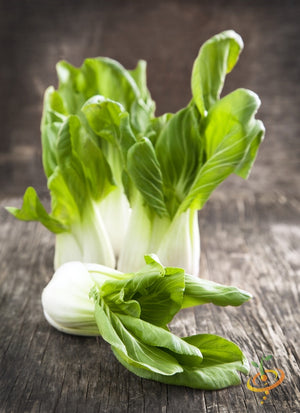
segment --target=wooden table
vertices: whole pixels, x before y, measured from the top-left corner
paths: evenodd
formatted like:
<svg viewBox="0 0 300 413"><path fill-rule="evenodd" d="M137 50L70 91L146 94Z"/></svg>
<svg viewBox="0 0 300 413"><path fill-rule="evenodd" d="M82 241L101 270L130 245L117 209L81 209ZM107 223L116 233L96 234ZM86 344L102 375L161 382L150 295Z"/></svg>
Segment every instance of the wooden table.
<svg viewBox="0 0 300 413"><path fill-rule="evenodd" d="M221 308L208 305L185 310L176 317L171 326L172 331L182 335L206 332L221 335L237 343L243 350L249 359L258 362L263 355L271 354L275 357L267 364L268 368L281 368L286 374L285 381L271 392L261 407L262 394L252 392L246 387L247 377L242 377L242 385L218 391L210 392L166 385L138 378L123 368L115 359L108 344L101 339L70 336L58 332L48 325L43 316L40 299L42 290L52 275L54 236L38 224L18 222L1 209L0 312L1 361L0 378L0 412L209 412L298 412L300 408L299 399L299 302L299 256L297 250L300 241L299 222L299 199L269 198L265 195L227 199L222 195L214 198L200 214L201 242L201 276L220 282L239 286L253 293L253 299L239 308ZM17 204L17 199L5 199L2 204ZM256 371L252 366L251 375Z"/></svg>
<svg viewBox="0 0 300 413"><path fill-rule="evenodd" d="M0 158L0 413L40 412L45 413L125 412L150 413L163 412L246 413L250 412L283 413L300 411L299 358L300 327L299 292L300 263L299 118L300 97L299 76L300 31L299 26L300 5L293 1L210 1L125 2L114 0L110 2L91 0L76 2L55 0L42 2L9 0L0 2L1 89L0 106L1 125ZM267 134L249 181L232 177L218 188L199 215L201 236L201 276L222 283L235 285L251 292L254 298L239 308L220 308L208 305L182 311L171 324L171 329L179 335L213 332L238 343L250 361L258 362L263 355L274 355L266 366L283 370L286 376L282 384L271 391L261 406L262 394L249 391L246 385L248 377L241 376L242 385L218 391L204 391L166 385L142 379L131 374L116 361L108 345L101 339L70 336L57 332L44 320L40 299L42 291L53 274L54 235L38 224L17 221L6 212L3 205L21 205L21 197L27 185L34 185L42 196L47 197L46 182L42 172L39 129L43 92L49 84L56 84L54 65L62 57L78 65L88 56L106 55L117 59L131 69L141 57L148 61L149 86L158 107L158 112L175 111L186 104L190 97L189 82L191 66L201 43L213 34L231 27L241 34L245 42L245 50L236 69L228 78L225 92L241 86L252 89L260 95L263 104L258 116L266 124ZM249 378L257 370L252 366Z"/></svg>

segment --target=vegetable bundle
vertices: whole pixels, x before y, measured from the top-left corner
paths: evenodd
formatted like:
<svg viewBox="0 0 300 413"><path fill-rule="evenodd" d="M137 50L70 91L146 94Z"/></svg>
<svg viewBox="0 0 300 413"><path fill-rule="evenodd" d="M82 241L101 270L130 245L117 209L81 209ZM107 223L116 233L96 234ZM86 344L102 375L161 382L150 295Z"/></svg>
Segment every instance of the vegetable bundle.
<svg viewBox="0 0 300 413"><path fill-rule="evenodd" d="M207 303L224 306L229 305L237 306L250 299L250 294L234 287L229 287L186 274L183 269L171 267L164 267L155 255L145 255L146 266L136 273L123 273L101 265L76 262L66 263L57 270L49 284L43 291L42 300L45 317L58 330L72 334L87 335L101 335L110 345L117 359L128 369L139 376L166 383L210 390L222 388L241 383L237 371L248 374L249 366L246 358L237 345L221 337L210 334L201 334L180 338L170 332L167 325L180 309Z"/></svg>
<svg viewBox="0 0 300 413"><path fill-rule="evenodd" d="M32 186L27 189L21 209L7 208L16 217L23 220L37 220L56 235L55 268L68 261L94 262L127 272L140 270L146 253L156 253L165 265L183 267L188 273L197 275L199 270L200 242L197 215L214 189L232 173L247 178L264 134L264 125L254 117L260 103L258 96L247 89L238 89L220 99L226 74L232 70L243 47L242 39L234 31L225 31L213 37L202 46L194 63L191 79L192 98L188 105L176 113L155 117L155 105L146 86L146 62L140 61L135 70L127 70L116 61L105 58L86 59L81 68L76 68L65 62L58 63L57 70L59 81L58 91L51 87L45 93L43 117L41 126L44 168L48 181L52 204L52 213L46 211Z"/></svg>
<svg viewBox="0 0 300 413"><path fill-rule="evenodd" d="M140 61L134 70L127 70L116 61L106 58L86 59L81 68L76 68L64 61L57 64L59 83L58 89L48 88L45 94L41 127L44 168L51 197L52 212L48 214L32 186L26 190L21 208L7 208L17 219L39 221L56 235L54 266L57 270L42 295L44 314L49 323L60 331L82 335L101 335L110 345L115 356L124 366L137 375L167 383L206 389L218 389L241 382L236 370L248 373L248 362L240 349L226 339L210 334L200 334L189 337L179 338L170 332L167 326L180 309L207 303L218 305L242 305L251 295L234 287L228 287L198 278L200 251L198 213L216 187L232 173L247 179L264 135L264 125L254 117L260 104L257 94L245 89L238 89L220 99L226 75L234 68L243 47L242 39L234 31L225 31L213 37L202 46L194 63L191 79L192 98L188 105L174 114L170 113L155 118L155 106L146 85L146 62Z"/></svg>

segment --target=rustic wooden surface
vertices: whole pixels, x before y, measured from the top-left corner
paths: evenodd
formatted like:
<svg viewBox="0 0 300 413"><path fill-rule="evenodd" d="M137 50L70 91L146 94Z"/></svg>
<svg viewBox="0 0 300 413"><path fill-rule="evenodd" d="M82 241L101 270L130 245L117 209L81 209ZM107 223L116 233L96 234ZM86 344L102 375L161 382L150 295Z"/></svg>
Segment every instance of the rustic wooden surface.
<svg viewBox="0 0 300 413"><path fill-rule="evenodd" d="M299 287L300 263L297 249L300 243L300 230L297 226L300 206L299 199L293 198L284 202L279 198L270 198L264 195L229 200L219 193L200 214L200 223L202 244L201 273L202 277L238 286L251 292L255 298L240 308L221 308L210 305L185 310L176 317L171 326L172 330L180 335L208 332L221 335L239 344L249 359L257 362L264 354L273 354L274 359L268 362L268 368L280 368L287 374L284 383L270 392L265 403L261 405L262 395L248 390L246 386L247 377L242 377L242 384L228 389L210 392L166 385L138 378L123 368L115 359L109 347L102 339L76 337L59 333L47 324L43 316L40 299L42 290L52 275L54 236L36 223L17 222L1 208L0 303L1 324L0 329L1 368L0 373L0 412L150 412L238 412L300 412L299 372ZM3 204L17 204L19 199L4 199ZM251 375L256 372L252 366Z"/></svg>
<svg viewBox="0 0 300 413"><path fill-rule="evenodd" d="M43 413L128 412L173 412L233 413L259 412L300 412L299 356L300 198L299 178L300 94L300 3L296 1L264 0L143 1L59 0L48 1L28 0L0 0L0 46L1 54L0 77L0 302L0 413L39 412ZM186 104L191 96L189 86L191 66L200 45L213 34L229 28L235 29L244 39L245 49L235 70L228 77L225 93L240 86L252 89L260 95L263 104L258 115L266 124L267 133L249 181L232 177L219 187L200 214L201 244L201 277L238 286L251 292L255 298L240 308L219 308L209 305L186 310L176 317L171 326L179 335L207 332L221 335L239 344L249 359L257 362L265 354L274 354L267 367L282 368L286 375L285 381L268 395L265 403L261 405L262 395L248 390L246 386L247 378L242 376L242 384L225 390L208 392L164 385L138 378L127 371L114 359L109 347L102 339L73 337L59 333L49 326L43 317L40 299L41 292L53 274L54 236L38 224L17 221L6 212L3 205L21 205L21 197L27 185L33 185L43 197L47 194L46 181L42 171L39 127L44 89L51 84L56 85L55 64L60 58L79 66L86 57L101 55L116 58L128 68L133 68L140 57L148 61L149 86L157 105L157 113L175 111ZM251 366L251 376L256 372Z"/></svg>

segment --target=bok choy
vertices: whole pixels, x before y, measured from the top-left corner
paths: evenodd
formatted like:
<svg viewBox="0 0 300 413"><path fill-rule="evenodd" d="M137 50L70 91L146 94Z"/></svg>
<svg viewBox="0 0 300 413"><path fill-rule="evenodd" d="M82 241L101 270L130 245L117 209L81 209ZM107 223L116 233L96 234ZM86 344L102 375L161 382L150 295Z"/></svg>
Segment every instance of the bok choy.
<svg viewBox="0 0 300 413"><path fill-rule="evenodd" d="M210 334L200 334L189 337L179 338L169 330L167 325L181 308L208 303L219 305L240 305L251 298L250 294L234 287L229 287L186 274L183 269L172 267L164 267L154 254L145 256L146 264L138 273L124 273L101 265L73 262L65 264L58 269L42 293L42 302L45 316L49 323L59 330L70 334L89 335L99 335L110 344L113 352L118 360L128 369L139 376L167 383L205 389L218 389L240 383L240 379L237 371L247 374L249 369L247 360L237 345L221 337Z"/></svg>
<svg viewBox="0 0 300 413"><path fill-rule="evenodd" d="M233 173L247 179L264 135L264 125L254 117L260 105L258 95L246 89L238 89L220 98L226 75L235 66L243 46L241 36L230 30L214 36L202 46L194 63L191 78L192 97L188 105L176 113L155 117L155 105L146 86L146 63L140 60L135 70L127 70L115 61L105 58L87 59L80 69L61 61L57 67L59 82L58 91L51 87L46 91L42 124L43 162L52 201L52 212L48 214L32 187L26 191L22 208L8 208L18 219L39 221L56 235L55 267L72 260L91 262L114 267L123 272L136 271L142 266L145 253L156 253L167 266L180 266L190 274L199 275L200 239L198 224L198 214L216 187Z"/></svg>

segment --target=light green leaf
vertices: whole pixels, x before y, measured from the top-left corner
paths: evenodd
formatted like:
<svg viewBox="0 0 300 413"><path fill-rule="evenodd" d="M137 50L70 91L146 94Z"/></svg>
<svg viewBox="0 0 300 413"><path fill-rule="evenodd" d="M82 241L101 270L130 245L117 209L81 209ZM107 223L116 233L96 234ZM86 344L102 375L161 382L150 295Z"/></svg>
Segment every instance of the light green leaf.
<svg viewBox="0 0 300 413"><path fill-rule="evenodd" d="M226 74L232 70L236 63L243 46L243 42L240 36L232 30L228 30L220 33L214 36L202 45L193 67L191 84L193 97L202 118L206 113L219 98L224 82Z"/></svg>
<svg viewBox="0 0 300 413"><path fill-rule="evenodd" d="M211 281L185 274L185 287L182 308L185 308L208 303L212 303L216 305L223 306L231 305L232 306L238 306L249 300L252 296L247 292L239 289L235 287L222 285Z"/></svg>
<svg viewBox="0 0 300 413"><path fill-rule="evenodd" d="M43 165L45 173L48 178L52 175L57 165L57 158L56 151L57 139L59 131L66 116L63 102L60 95L55 91L53 87L49 87L46 91L44 97L43 114L41 124L42 152Z"/></svg>
<svg viewBox="0 0 300 413"><path fill-rule="evenodd" d="M163 130L170 120L174 115L175 114L170 113L166 113L162 115L161 116L152 118L145 132L145 136L147 136L149 140L150 139L154 146L155 146L158 139Z"/></svg>
<svg viewBox="0 0 300 413"><path fill-rule="evenodd" d="M48 189L50 190L51 200L52 215L57 218L61 220L66 224L70 225L73 222L77 222L80 218L80 211L71 192L66 183L64 179L61 171L58 165L48 180Z"/></svg>
<svg viewBox="0 0 300 413"><path fill-rule="evenodd" d="M142 100L140 99L135 101L131 109L131 115L133 124L136 125L136 129L141 132L141 137L144 133L147 137L148 136L145 131L151 122L152 116L154 116L155 108L155 103L152 99L149 91L147 87L147 77L146 73L147 65L146 61L140 60L134 70L128 71L135 81L140 91Z"/></svg>
<svg viewBox="0 0 300 413"><path fill-rule="evenodd" d="M24 195L23 200L23 205L20 209L13 207L6 207L7 210L18 219L26 221L38 221L42 223L46 228L55 233L59 233L67 231L68 229L61 221L55 218L48 214L38 197L37 193L32 187L28 187Z"/></svg>
<svg viewBox="0 0 300 413"><path fill-rule="evenodd" d="M131 123L136 133L143 133L153 115L155 106L148 93L146 93L145 65L141 62L136 69L131 72L127 70L119 63L112 59L102 57L86 59L80 69L77 69L66 62L62 61L57 65L57 69L59 80L59 92L62 96L68 110L68 114L78 114L83 104L94 95L102 95L109 99L119 102L131 115Z"/></svg>
<svg viewBox="0 0 300 413"><path fill-rule="evenodd" d="M128 71L131 76L134 80L139 89L141 96L141 98L146 102L149 98L149 94L150 96L147 86L146 72L147 66L147 62L144 60L139 60L137 65L135 69L131 70Z"/></svg>
<svg viewBox="0 0 300 413"><path fill-rule="evenodd" d="M260 120L256 120L256 121L253 125L253 129L250 133L252 137L252 140L247 150L243 159L235 170L234 173L243 178L247 179L249 175L254 162L256 158L259 146L264 138L265 130L264 124Z"/></svg>
<svg viewBox="0 0 300 413"><path fill-rule="evenodd" d="M122 166L125 167L126 163L127 150L135 143L135 138L131 129L129 121L129 116L122 105L120 103L107 99L102 96L95 96L87 101L83 107L82 110L90 126L95 134L107 140L112 145L114 150L121 154Z"/></svg>

